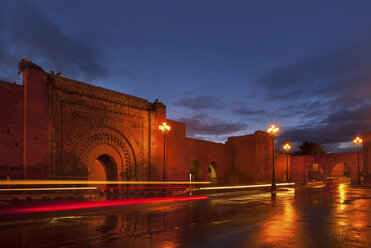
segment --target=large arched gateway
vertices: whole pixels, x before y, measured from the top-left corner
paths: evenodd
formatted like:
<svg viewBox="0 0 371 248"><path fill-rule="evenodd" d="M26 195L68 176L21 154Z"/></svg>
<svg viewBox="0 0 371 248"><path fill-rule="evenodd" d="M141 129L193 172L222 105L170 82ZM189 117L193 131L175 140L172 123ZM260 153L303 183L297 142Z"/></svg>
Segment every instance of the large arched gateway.
<svg viewBox="0 0 371 248"><path fill-rule="evenodd" d="M137 164L134 152L131 145L126 138L126 137L117 131L107 127L103 128L93 128L84 134L76 145L75 153L75 157L79 159L75 160L76 166L87 174L83 175L89 179L97 179L120 180L124 181L129 180L137 180L138 176Z"/></svg>

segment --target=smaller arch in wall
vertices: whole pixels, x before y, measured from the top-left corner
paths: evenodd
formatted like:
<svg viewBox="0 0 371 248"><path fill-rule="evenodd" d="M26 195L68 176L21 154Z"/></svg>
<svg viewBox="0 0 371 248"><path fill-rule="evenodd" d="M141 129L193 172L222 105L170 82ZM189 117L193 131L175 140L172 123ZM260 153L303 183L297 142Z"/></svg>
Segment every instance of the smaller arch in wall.
<svg viewBox="0 0 371 248"><path fill-rule="evenodd" d="M351 173L350 166L347 164L343 162L337 164L332 168L331 173L331 177L334 178L350 181L351 179Z"/></svg>
<svg viewBox="0 0 371 248"><path fill-rule="evenodd" d="M211 181L211 182L216 184L217 182L217 175L216 171L217 165L214 161L210 163L208 167L208 180Z"/></svg>
<svg viewBox="0 0 371 248"><path fill-rule="evenodd" d="M308 167L306 171L306 181L309 182L323 181L323 169L319 164L315 163Z"/></svg>

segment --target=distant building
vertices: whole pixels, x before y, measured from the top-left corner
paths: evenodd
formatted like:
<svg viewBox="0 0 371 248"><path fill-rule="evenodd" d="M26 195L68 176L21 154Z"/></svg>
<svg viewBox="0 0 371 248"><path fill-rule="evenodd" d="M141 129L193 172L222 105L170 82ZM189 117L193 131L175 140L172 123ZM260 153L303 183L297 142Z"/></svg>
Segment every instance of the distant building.
<svg viewBox="0 0 371 248"><path fill-rule="evenodd" d="M48 73L30 61L22 60L18 66L23 75L23 86L0 81L0 179L38 179L137 180L152 180L161 181L163 177L164 149L164 138L158 126L167 121L172 130L166 135L166 180L177 181L188 181L191 173L193 180L208 180L220 184L233 184L270 182L272 173L272 139L266 132L258 131L250 135L229 138L225 144L187 138L185 123L166 119L166 107L163 103L156 101L152 103L140 98L109 90ZM318 166L323 167L322 177L329 175L337 160L323 166L325 159L332 159L331 154L319 158L300 156L289 160L290 178L297 181L308 181L308 171L311 176L321 177L318 173ZM364 160L366 165L364 171L371 172L371 133L366 133L364 138L365 142ZM286 173L286 156L277 154L276 181L284 181ZM353 179L354 175L354 153L337 156L347 162ZM337 167L337 175L345 169ZM313 164L318 164L314 171L310 169Z"/></svg>

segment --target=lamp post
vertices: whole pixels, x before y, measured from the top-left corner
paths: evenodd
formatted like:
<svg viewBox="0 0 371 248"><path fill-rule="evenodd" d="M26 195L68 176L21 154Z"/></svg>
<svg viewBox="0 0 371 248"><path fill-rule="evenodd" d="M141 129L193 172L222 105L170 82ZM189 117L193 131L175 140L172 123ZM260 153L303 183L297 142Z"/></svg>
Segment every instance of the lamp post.
<svg viewBox="0 0 371 248"><path fill-rule="evenodd" d="M291 149L291 145L289 143L285 143L287 144L284 144L283 148L286 152L287 160L287 170L286 181L289 182L289 177L288 162L288 153Z"/></svg>
<svg viewBox="0 0 371 248"><path fill-rule="evenodd" d="M357 159L358 171L357 180L357 184L360 185L360 173L359 158L359 147L362 143L363 142L362 137L361 139L358 135L353 141L355 144L357 148Z"/></svg>
<svg viewBox="0 0 371 248"><path fill-rule="evenodd" d="M163 124L159 126L160 131L163 133L164 140L163 145L164 143L164 153L163 170L163 181L165 181L166 162L166 156L165 158L166 150L165 151L166 133L167 135L171 128L166 122L165 122L163 122Z"/></svg>
<svg viewBox="0 0 371 248"><path fill-rule="evenodd" d="M272 177L272 181L271 190L276 190L275 177L275 153L274 136L280 131L278 130L280 129L273 124L267 129L267 131L272 137L272 141L273 141L272 145L273 149L272 148L273 158Z"/></svg>

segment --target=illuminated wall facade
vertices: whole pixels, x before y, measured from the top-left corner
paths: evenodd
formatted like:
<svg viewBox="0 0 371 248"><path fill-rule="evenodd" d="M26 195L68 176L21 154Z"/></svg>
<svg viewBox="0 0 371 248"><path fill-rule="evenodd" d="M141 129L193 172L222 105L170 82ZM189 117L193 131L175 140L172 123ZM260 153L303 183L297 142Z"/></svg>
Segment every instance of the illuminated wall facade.
<svg viewBox="0 0 371 248"><path fill-rule="evenodd" d="M1 92L4 103L0 112L1 118L1 172L1 177L20 178L63 178L129 180L147 180L151 178L157 178L156 169L163 159L161 135L158 131L158 125L166 120L166 106L158 102L150 103L146 100L101 88L45 72L41 68L29 61L22 61L19 66L20 71L23 75L23 86L15 85L4 82L0 84ZM103 170L98 170L96 164L103 166Z"/></svg>
<svg viewBox="0 0 371 248"><path fill-rule="evenodd" d="M0 81L0 102L0 178L22 179L80 179L97 180L162 180L164 164L164 138L158 127L165 121L171 126L171 131L166 135L165 168L166 180L188 181L191 173L192 180L209 180L219 184L234 184L270 182L272 171L272 137L265 132L258 131L250 135L229 138L225 144L186 138L186 127L184 123L166 119L166 105L156 101L152 103L144 99L109 90L49 73L30 61L22 60L18 67L23 76L23 86ZM291 179L302 182L308 167L317 158L305 156L289 158L288 165ZM280 154L276 154L276 181L285 181L287 172L287 156ZM365 139L365 162L369 165L370 140L367 135ZM320 162L327 160L325 155Z"/></svg>

